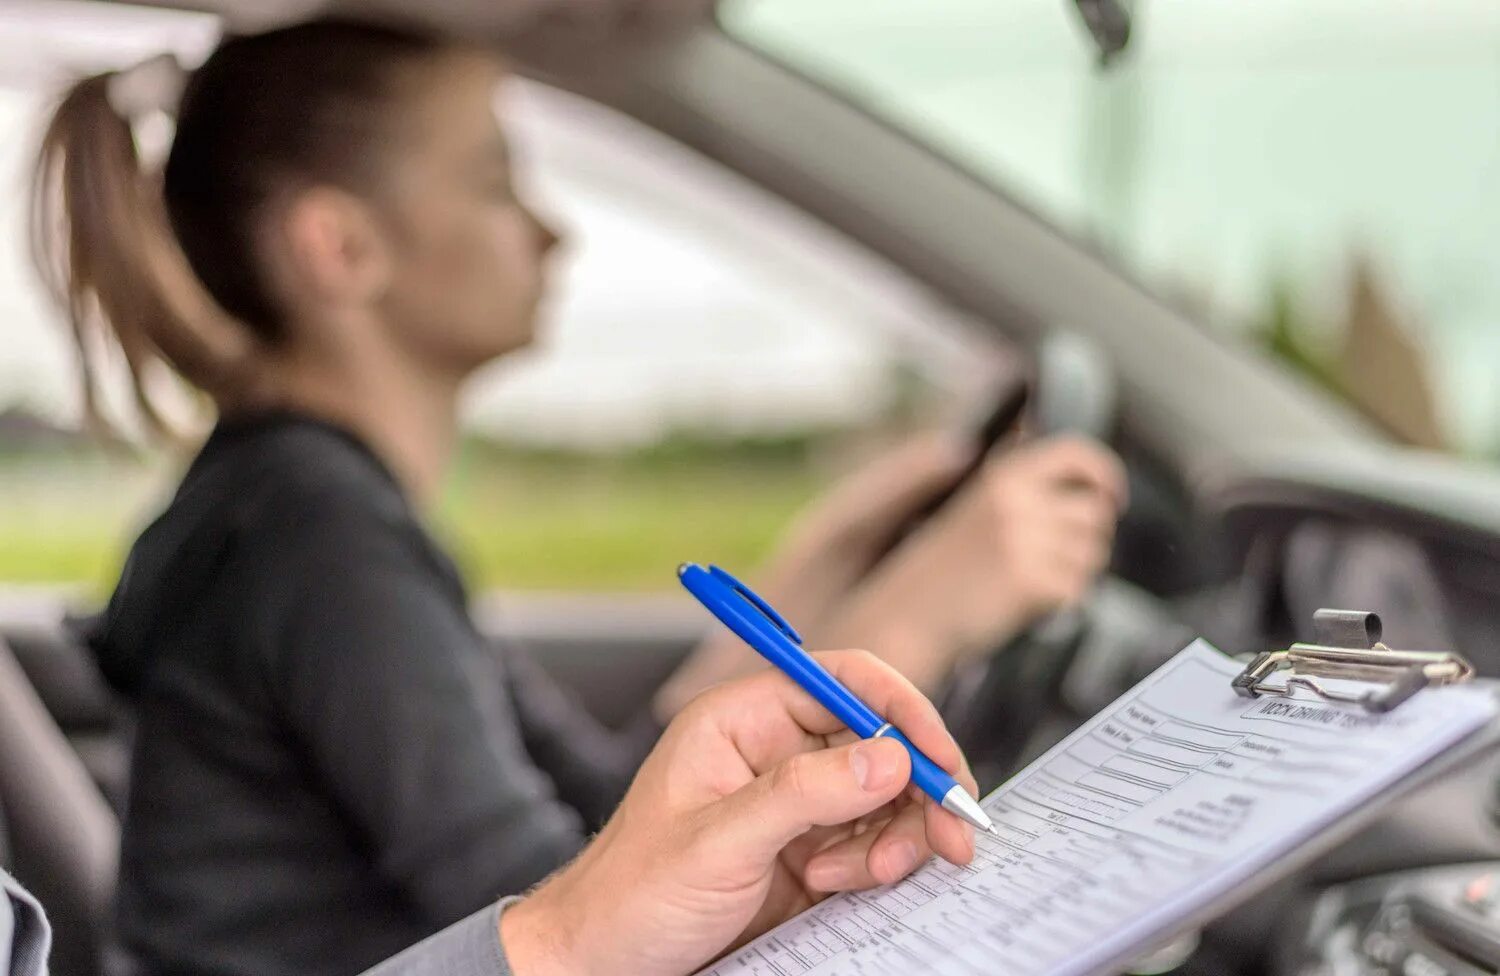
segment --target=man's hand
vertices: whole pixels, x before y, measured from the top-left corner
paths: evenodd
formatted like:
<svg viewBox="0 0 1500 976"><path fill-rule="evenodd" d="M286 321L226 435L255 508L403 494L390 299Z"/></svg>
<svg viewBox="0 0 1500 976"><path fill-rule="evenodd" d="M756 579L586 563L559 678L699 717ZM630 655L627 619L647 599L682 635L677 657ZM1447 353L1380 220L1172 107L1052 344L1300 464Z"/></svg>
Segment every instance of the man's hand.
<svg viewBox="0 0 1500 976"><path fill-rule="evenodd" d="M517 976L683 975L802 911L833 891L871 887L903 878L935 852L957 864L973 858L973 829L909 786L910 758L901 744L885 739L859 740L781 673L767 672L710 690L685 708L665 733L611 821L579 859L501 917L502 938ZM969 789L975 788L962 757L931 703L889 666L862 652L827 652L815 657Z"/></svg>

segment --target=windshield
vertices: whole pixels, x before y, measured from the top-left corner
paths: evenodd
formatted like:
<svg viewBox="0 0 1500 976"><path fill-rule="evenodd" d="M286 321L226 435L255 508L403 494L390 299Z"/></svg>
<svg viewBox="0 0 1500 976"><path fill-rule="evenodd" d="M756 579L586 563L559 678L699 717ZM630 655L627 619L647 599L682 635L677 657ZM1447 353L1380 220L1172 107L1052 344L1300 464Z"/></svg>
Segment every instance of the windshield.
<svg viewBox="0 0 1500 976"><path fill-rule="evenodd" d="M1138 3L1132 47L1105 71L1068 0L741 0L723 7L722 22L731 35L832 85L1002 188L1217 328L1252 336L1366 410L1403 441L1494 456L1500 450L1500 254L1500 5L1491 0L1179 2ZM1380 390L1360 379L1381 375Z"/></svg>

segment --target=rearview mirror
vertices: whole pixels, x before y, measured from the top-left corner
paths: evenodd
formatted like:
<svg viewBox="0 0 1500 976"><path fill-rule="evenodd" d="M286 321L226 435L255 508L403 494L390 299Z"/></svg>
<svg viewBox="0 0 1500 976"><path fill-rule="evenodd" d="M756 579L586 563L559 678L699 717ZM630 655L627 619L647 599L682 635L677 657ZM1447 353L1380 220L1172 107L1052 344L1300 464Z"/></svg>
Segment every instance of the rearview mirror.
<svg viewBox="0 0 1500 976"><path fill-rule="evenodd" d="M1075 0L1076 7L1092 37L1099 52L1100 67L1107 67L1117 55L1124 51L1130 40L1133 18L1132 11L1134 0Z"/></svg>

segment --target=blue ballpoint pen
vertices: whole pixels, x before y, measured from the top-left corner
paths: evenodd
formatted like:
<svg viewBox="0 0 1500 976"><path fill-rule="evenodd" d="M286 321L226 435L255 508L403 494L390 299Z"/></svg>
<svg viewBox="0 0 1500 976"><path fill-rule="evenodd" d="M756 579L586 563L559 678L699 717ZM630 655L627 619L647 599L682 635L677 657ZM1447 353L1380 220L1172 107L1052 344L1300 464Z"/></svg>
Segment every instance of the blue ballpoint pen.
<svg viewBox="0 0 1500 976"><path fill-rule="evenodd" d="M887 737L901 742L911 755L912 782L946 809L981 830L996 833L996 827L975 798L949 774L931 760L816 661L803 649L801 637L775 609L736 578L718 567L685 563L677 569L680 581L711 613L779 670L784 672L861 738Z"/></svg>

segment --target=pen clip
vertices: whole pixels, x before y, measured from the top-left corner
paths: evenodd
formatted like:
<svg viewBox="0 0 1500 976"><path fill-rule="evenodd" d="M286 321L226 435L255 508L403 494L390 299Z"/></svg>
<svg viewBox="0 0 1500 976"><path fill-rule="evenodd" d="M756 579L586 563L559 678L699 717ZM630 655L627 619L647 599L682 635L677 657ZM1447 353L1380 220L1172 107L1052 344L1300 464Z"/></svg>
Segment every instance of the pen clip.
<svg viewBox="0 0 1500 976"><path fill-rule="evenodd" d="M734 591L757 610L773 625L794 643L800 646L803 642L797 631L772 607L762 598L730 573L715 565L710 565L708 569L709 574Z"/></svg>

